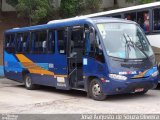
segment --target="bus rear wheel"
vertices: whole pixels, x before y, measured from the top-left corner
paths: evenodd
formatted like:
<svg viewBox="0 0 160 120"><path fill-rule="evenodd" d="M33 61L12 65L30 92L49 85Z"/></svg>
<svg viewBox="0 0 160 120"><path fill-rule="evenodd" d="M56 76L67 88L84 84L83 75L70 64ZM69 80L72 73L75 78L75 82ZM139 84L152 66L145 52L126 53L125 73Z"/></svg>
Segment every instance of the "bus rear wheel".
<svg viewBox="0 0 160 120"><path fill-rule="evenodd" d="M37 87L33 84L32 83L32 79L30 75L31 74L26 74L24 78L24 81L26 89L31 90L35 89Z"/></svg>
<svg viewBox="0 0 160 120"><path fill-rule="evenodd" d="M106 96L102 91L101 85L98 79L94 79L90 82L89 87L89 91L88 92L90 93L88 93L91 98L95 100L101 101L106 99Z"/></svg>

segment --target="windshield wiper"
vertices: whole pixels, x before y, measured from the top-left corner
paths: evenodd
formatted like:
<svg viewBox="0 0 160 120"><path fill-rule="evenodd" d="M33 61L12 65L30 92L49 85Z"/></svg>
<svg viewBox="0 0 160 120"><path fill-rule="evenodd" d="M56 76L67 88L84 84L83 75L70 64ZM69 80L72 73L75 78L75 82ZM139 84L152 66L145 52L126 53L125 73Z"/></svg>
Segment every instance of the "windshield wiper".
<svg viewBox="0 0 160 120"><path fill-rule="evenodd" d="M126 43L129 46L133 47L135 49L135 47L146 56L147 59L149 59L149 56L140 48L133 42L128 34L125 33L125 34L123 34L126 41ZM127 40L127 38L126 38L126 34L129 39L129 41ZM130 44L130 43L132 43ZM131 45L132 44L132 45Z"/></svg>
<svg viewBox="0 0 160 120"><path fill-rule="evenodd" d="M125 39L125 53L128 60L129 58L129 50L131 50L129 42L126 37L124 33L123 35Z"/></svg>

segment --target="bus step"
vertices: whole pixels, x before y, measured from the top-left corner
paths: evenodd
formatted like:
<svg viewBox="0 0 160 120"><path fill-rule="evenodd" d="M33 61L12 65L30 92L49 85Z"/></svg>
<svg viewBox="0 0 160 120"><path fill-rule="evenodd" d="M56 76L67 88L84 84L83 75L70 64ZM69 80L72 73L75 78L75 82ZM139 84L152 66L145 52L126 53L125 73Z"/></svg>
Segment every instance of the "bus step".
<svg viewBox="0 0 160 120"><path fill-rule="evenodd" d="M71 88L74 90L85 91L85 89L83 88Z"/></svg>

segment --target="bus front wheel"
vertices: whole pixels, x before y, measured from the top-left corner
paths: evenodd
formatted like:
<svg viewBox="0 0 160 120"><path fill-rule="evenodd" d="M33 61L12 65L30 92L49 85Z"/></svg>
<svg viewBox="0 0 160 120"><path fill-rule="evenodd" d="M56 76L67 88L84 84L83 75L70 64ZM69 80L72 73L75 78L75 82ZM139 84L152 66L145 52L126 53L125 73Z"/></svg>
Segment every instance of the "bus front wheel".
<svg viewBox="0 0 160 120"><path fill-rule="evenodd" d="M26 74L24 78L24 81L26 89L31 90L35 89L35 85L33 84L32 83L32 79L30 75L31 74Z"/></svg>
<svg viewBox="0 0 160 120"><path fill-rule="evenodd" d="M148 91L149 90L144 90L146 91L134 93L137 95L143 95L147 93Z"/></svg>
<svg viewBox="0 0 160 120"><path fill-rule="evenodd" d="M95 100L101 101L106 99L106 95L102 92L101 84L99 80L98 79L94 79L90 82L89 87L89 91L88 92L90 93L88 93L90 97L94 99Z"/></svg>

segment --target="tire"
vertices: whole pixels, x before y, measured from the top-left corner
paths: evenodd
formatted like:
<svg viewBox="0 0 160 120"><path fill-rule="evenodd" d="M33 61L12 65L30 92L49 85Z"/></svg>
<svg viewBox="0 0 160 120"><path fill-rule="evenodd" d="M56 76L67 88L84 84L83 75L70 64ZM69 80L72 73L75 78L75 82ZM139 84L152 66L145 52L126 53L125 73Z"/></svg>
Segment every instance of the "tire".
<svg viewBox="0 0 160 120"><path fill-rule="evenodd" d="M31 74L26 74L24 78L24 82L26 89L31 90L35 89L37 87L33 84L32 83L32 79L30 75Z"/></svg>
<svg viewBox="0 0 160 120"><path fill-rule="evenodd" d="M95 100L100 101L102 101L106 99L106 95L102 92L101 85L101 84L98 79L94 79L90 82L89 87L88 96Z"/></svg>

